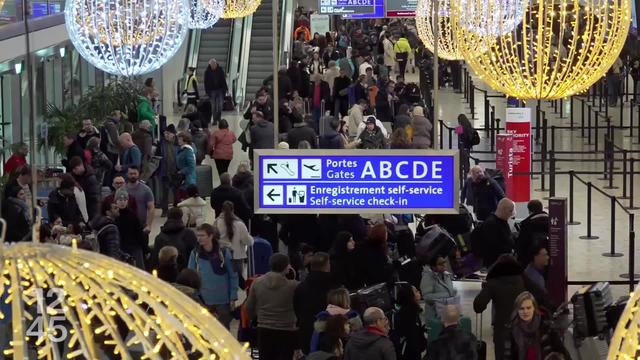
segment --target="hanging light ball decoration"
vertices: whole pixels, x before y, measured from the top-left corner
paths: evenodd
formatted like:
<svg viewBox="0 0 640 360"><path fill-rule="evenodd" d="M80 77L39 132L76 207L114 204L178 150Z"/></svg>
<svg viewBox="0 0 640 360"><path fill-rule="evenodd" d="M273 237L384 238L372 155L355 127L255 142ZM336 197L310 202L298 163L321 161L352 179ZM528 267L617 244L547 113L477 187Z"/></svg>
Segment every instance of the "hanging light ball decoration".
<svg viewBox="0 0 640 360"><path fill-rule="evenodd" d="M211 27L216 24L223 14L224 8L224 0L188 0L190 3L190 11L188 29L206 29Z"/></svg>
<svg viewBox="0 0 640 360"><path fill-rule="evenodd" d="M100 359L102 354L113 355L120 359L185 359L189 358L225 360L249 360L246 350L208 311L171 285L137 268L97 253L59 245L22 242L12 245L0 244L1 283L0 288L0 321L10 325L11 333L10 345L4 349L4 355L17 359L29 359L30 353L37 350L38 358L59 359L66 353L66 359Z"/></svg>
<svg viewBox="0 0 640 360"><path fill-rule="evenodd" d="M521 99L558 99L583 92L604 75L618 57L627 36L631 19L631 0L566 0L522 1L523 20L509 32L514 23L504 21L498 25L476 14L487 13L497 13L499 19L517 18L518 14L508 15L503 12L502 0L467 0L455 4L452 10L452 17L465 20L454 23L453 30L458 47L467 62L475 73L492 88L509 96ZM503 34L499 36L495 35L496 28Z"/></svg>
<svg viewBox="0 0 640 360"><path fill-rule="evenodd" d="M634 292L630 294L630 298L621 316L618 321L609 347L608 360L636 360L638 357L638 349L640 349L640 292L637 287Z"/></svg>
<svg viewBox="0 0 640 360"><path fill-rule="evenodd" d="M438 57L448 60L459 60L463 58L462 54L459 50L455 40L451 25L453 20L450 15L450 0L418 0L415 17L417 32L419 37L427 49L433 53L435 46L435 38L433 28L435 17L433 1L439 1L439 22Z"/></svg>
<svg viewBox="0 0 640 360"><path fill-rule="evenodd" d="M96 67L108 73L123 76L134 76L144 74L157 69L169 60L177 51L184 40L188 30L189 12L183 10L189 7L188 0L139 0L135 1L119 0L68 0L65 7L65 20L70 39L81 56Z"/></svg>
<svg viewBox="0 0 640 360"><path fill-rule="evenodd" d="M470 31L478 33L484 36L500 36L511 32L521 23L524 15L524 0L486 0L481 2L478 6L470 8L468 12L462 12L457 20L460 26L464 27ZM475 0L459 0L459 3L462 8L466 8L468 2L472 2Z"/></svg>
<svg viewBox="0 0 640 360"><path fill-rule="evenodd" d="M261 0L226 0L224 9L223 18L229 19L230 18L240 18L245 17L254 13L257 9L261 3Z"/></svg>

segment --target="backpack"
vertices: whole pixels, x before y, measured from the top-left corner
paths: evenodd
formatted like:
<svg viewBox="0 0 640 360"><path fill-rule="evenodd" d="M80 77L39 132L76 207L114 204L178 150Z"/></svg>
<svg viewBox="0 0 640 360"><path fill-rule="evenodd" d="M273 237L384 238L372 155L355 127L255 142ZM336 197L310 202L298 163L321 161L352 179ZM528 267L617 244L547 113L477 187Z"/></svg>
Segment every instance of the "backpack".
<svg viewBox="0 0 640 360"><path fill-rule="evenodd" d="M480 142L480 137L478 131L474 129L473 132L471 140L471 145L473 145L474 146L479 144Z"/></svg>
<svg viewBox="0 0 640 360"><path fill-rule="evenodd" d="M494 180L500 187L503 191L504 192L506 192L506 187L504 175L500 169L492 169L486 168L485 171L486 176Z"/></svg>

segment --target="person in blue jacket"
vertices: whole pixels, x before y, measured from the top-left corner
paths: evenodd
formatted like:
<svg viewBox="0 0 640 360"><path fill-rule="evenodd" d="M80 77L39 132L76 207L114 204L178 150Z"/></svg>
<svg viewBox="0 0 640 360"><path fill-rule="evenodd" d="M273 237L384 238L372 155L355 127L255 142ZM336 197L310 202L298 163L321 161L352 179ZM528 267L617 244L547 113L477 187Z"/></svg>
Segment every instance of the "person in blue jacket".
<svg viewBox="0 0 640 360"><path fill-rule="evenodd" d="M196 154L192 142L191 134L187 132L181 132L177 134L178 144L180 148L176 156L176 164L178 172L183 176L183 181L180 187L183 193L188 186L192 185L196 185Z"/></svg>
<svg viewBox="0 0 640 360"><path fill-rule="evenodd" d="M238 275L233 268L231 249L219 246L220 233L214 226L204 223L198 227L196 233L199 245L190 255L187 267L194 270L201 276L201 285L200 294L205 305L228 330L232 319L232 312L235 308L238 297Z"/></svg>

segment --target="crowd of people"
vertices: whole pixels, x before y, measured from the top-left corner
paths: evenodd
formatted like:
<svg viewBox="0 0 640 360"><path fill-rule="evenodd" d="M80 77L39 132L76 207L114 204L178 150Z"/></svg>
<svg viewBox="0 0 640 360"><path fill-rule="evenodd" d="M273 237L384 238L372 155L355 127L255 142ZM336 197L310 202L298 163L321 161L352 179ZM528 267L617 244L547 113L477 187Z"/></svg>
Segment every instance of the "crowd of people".
<svg viewBox="0 0 640 360"><path fill-rule="evenodd" d="M297 12L293 61L279 72L279 104L273 104L272 79L267 79L244 114L249 124L238 137L222 115L227 87L224 71L213 58L204 73L206 97L200 98L195 69L190 69L185 91L185 112L177 125L160 123L155 113L157 93L152 80L147 82L134 120L116 111L98 127L92 119L84 119L77 133L65 134L64 174L60 175L46 202L46 223L40 228L38 241L69 245L75 238L81 246L156 274L208 309L228 330L236 317L250 319L239 327L257 349L261 360L288 360L305 356L310 360L342 359L349 360L434 359L482 359L483 345L468 329L454 282L461 275L453 269L463 256L488 269L487 281L473 303L475 312L482 313L492 301L495 359L569 359L557 332L550 326L549 310L554 308L545 295L548 219L539 201L529 202L530 215L515 234L509 223L514 216L514 203L506 197L502 185L478 166L469 166L469 155L478 135L465 115L459 115L457 132L463 172L469 174L462 189L462 202L473 206L475 229L469 228L471 250L457 243L454 250L424 258L415 254L424 233L407 230L414 215L266 215L254 213L253 173L250 161L240 163L234 173L229 172L236 140L246 149L339 149L431 149L433 124L427 92L417 84L404 82L404 73L421 62L423 55L410 27L389 23L343 25L336 31L311 36L305 14ZM3 215L12 225L7 230L7 242L25 241L31 239L32 172L26 160L28 148L19 143L3 168L10 178L4 189ZM266 273L256 274L247 269L254 243L268 243L272 252ZM201 181L214 182L196 171L208 156L215 165L221 183L209 193L202 193ZM373 306L355 295L379 287L392 295L393 307ZM157 207L167 219L152 243L149 239ZM279 106L279 128L274 130L274 106ZM213 210L215 221L206 222L207 206ZM447 227L444 222L431 220L423 225ZM274 131L280 133L280 144L274 144Z"/></svg>

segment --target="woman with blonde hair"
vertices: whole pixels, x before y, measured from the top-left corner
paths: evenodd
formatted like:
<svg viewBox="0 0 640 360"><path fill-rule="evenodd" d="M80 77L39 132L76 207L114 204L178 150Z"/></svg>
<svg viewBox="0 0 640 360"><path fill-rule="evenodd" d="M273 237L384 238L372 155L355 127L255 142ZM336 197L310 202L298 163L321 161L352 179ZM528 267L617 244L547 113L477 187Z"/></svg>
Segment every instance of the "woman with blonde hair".
<svg viewBox="0 0 640 360"><path fill-rule="evenodd" d="M327 321L334 316L342 316L346 317L348 329L347 334L354 331L361 329L363 325L359 315L356 311L350 308L350 298L348 290L342 287L343 288L332 289L327 295L327 306L325 310L316 315L316 320L314 324L314 331L311 339L310 352L316 351L321 333L323 333L327 326Z"/></svg>

